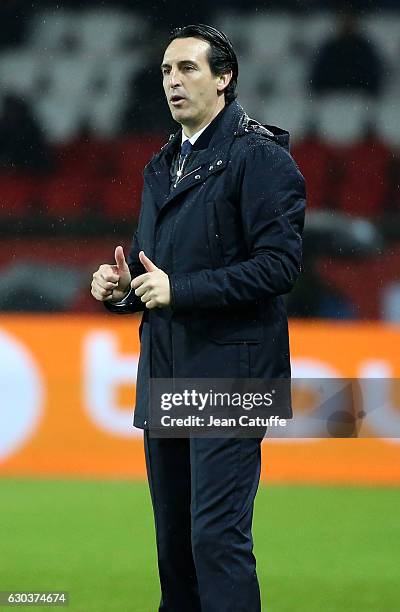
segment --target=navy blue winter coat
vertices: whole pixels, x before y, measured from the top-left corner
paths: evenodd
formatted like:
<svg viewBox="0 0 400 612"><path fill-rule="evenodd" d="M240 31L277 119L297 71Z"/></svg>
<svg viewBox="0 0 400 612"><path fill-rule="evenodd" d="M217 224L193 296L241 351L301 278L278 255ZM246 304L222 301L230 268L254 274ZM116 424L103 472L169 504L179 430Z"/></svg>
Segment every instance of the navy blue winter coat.
<svg viewBox="0 0 400 612"><path fill-rule="evenodd" d="M289 133L273 126L262 126L248 117L236 100L226 107L208 146L197 155L195 168L170 189L170 165L181 141L180 129L145 168L141 211L128 262L133 277L145 272L137 257L140 250L169 275L172 297L171 308L147 310L133 293L123 306L106 304L109 310L121 313L144 311L140 328L141 346L137 385L137 399L134 422L137 427L146 427L148 418L148 390L150 377L203 378L290 378L290 364L287 319L283 296L291 290L301 270L302 235L305 207L305 182L289 152ZM156 368L153 355L163 343L171 349L165 358L169 364L167 371ZM279 417L290 418L292 409L290 405L281 407Z"/></svg>

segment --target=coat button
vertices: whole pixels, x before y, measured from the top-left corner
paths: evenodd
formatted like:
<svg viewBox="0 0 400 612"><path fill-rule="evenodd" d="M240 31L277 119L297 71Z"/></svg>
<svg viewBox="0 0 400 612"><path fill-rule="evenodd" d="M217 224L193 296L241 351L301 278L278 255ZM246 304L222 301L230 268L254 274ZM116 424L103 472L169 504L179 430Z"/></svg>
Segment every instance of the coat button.
<svg viewBox="0 0 400 612"><path fill-rule="evenodd" d="M209 168L210 171L213 170L214 166L212 164Z"/></svg>
<svg viewBox="0 0 400 612"><path fill-rule="evenodd" d="M201 175L195 175L195 179L200 179L201 177Z"/></svg>
<svg viewBox="0 0 400 612"><path fill-rule="evenodd" d="M217 165L221 165L223 163L222 160L218 160L217 163Z"/></svg>

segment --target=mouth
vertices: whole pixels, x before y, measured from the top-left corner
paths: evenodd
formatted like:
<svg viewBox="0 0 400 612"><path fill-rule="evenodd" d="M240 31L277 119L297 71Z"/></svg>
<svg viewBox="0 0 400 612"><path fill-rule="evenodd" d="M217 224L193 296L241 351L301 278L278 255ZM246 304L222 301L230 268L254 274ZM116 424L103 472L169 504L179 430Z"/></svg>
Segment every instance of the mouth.
<svg viewBox="0 0 400 612"><path fill-rule="evenodd" d="M186 98L177 94L175 94L170 97L170 103L174 106L176 106L180 104L184 101L186 100Z"/></svg>

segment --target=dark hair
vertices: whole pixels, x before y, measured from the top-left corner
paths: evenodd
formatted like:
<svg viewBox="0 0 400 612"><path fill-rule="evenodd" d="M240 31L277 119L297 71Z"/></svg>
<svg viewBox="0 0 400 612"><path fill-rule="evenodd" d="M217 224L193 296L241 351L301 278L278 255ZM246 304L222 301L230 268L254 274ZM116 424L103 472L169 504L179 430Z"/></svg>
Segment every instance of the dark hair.
<svg viewBox="0 0 400 612"><path fill-rule="evenodd" d="M232 71L232 77L230 82L224 91L225 97L225 103L228 104L237 98L236 90L238 75L238 63L236 55L231 42L224 33L211 26L203 24L196 24L175 28L171 33L169 39L169 43L178 38L185 38L192 37L201 39L209 43L210 47L208 54L208 59L211 71L216 76L228 73Z"/></svg>

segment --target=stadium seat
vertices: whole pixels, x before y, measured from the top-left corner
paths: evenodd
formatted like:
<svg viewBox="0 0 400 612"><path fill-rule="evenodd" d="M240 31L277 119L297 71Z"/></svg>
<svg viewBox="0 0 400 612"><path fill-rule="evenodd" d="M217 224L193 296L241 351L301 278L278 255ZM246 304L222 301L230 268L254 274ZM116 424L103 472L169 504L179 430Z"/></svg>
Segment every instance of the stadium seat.
<svg viewBox="0 0 400 612"><path fill-rule="evenodd" d="M142 36L148 27L148 23L137 15L119 10L113 10L98 9L82 12L79 27L79 36L83 51L91 54L102 55L113 54L120 49L125 47L128 43L132 44Z"/></svg>
<svg viewBox="0 0 400 612"><path fill-rule="evenodd" d="M57 173L66 180L70 177L78 176L93 177L116 176L119 172L119 159L118 142L94 139L83 138L66 145L53 146L53 154L57 164Z"/></svg>
<svg viewBox="0 0 400 612"><path fill-rule="evenodd" d="M130 83L133 76L142 66L142 54L130 52L109 57L102 62L101 78L99 75L99 86L86 93L86 123L98 137L115 135L118 131L121 123L121 119L128 97Z"/></svg>
<svg viewBox="0 0 400 612"><path fill-rule="evenodd" d="M87 114L85 123L89 127L91 132L98 138L106 137L110 137L117 133L121 121L121 117L123 109L123 100L117 91L112 94L99 94L91 97L90 110Z"/></svg>
<svg viewBox="0 0 400 612"><path fill-rule="evenodd" d="M78 135L84 120L85 106L85 99L76 99L74 103L62 96L57 96L48 94L34 100L33 108L36 116L50 143L70 142Z"/></svg>
<svg viewBox="0 0 400 612"><path fill-rule="evenodd" d="M371 122L373 117L374 103L366 96L351 94L345 95L337 94L333 94L322 97L317 108L317 117L318 125L321 136L327 140L337 144L347 144L361 138L364 132L366 125Z"/></svg>
<svg viewBox="0 0 400 612"><path fill-rule="evenodd" d="M261 102L260 96L257 91L260 81L258 68L251 57L246 56L240 60L240 76L237 89L238 95L238 100L243 106L248 114L251 116L257 117L259 110L260 100ZM265 84L268 78L273 83L273 77L266 73L263 73L264 77L263 80Z"/></svg>
<svg viewBox="0 0 400 612"><path fill-rule="evenodd" d="M39 180L32 177L21 174L9 174L4 172L0 174L0 218L5 219L10 219L13 217L19 218L30 212L30 206L38 201L39 191Z"/></svg>
<svg viewBox="0 0 400 612"><path fill-rule="evenodd" d="M335 198L338 209L348 214L372 218L378 218L383 214L388 195L388 184L387 175L388 165L391 158L391 151L385 144L372 137L342 149L340 153L340 180L337 185Z"/></svg>
<svg viewBox="0 0 400 612"><path fill-rule="evenodd" d="M309 136L294 145L291 150L293 156L306 180L307 194L307 207L310 209L318 209L327 207L332 201L332 190L334 183L334 176L333 172L335 159L334 152L328 144L315 136Z"/></svg>
<svg viewBox="0 0 400 612"><path fill-rule="evenodd" d="M139 216L140 206L140 196L143 184L142 175L129 177L105 180L98 183L98 194L103 207L104 213L110 220L119 221L126 221L129 227L133 227Z"/></svg>
<svg viewBox="0 0 400 612"><path fill-rule="evenodd" d="M17 51L10 51L0 55L0 88L3 93L9 93L19 95L25 98L30 97L42 75L42 64L40 56L34 54L30 51L26 50L19 50Z"/></svg>
<svg viewBox="0 0 400 612"><path fill-rule="evenodd" d="M75 52L71 54L57 54L45 63L45 69L47 84L47 90L49 95L70 101L71 105L74 104L84 96L87 96L97 79L103 75L104 69L103 65L99 58L91 57L80 52Z"/></svg>
<svg viewBox="0 0 400 612"><path fill-rule="evenodd" d="M146 58L141 51L126 52L115 54L102 61L102 66L104 82L104 89L112 94L113 92L117 91L121 97L124 96L132 78L141 69ZM160 78L160 88L161 86L161 76Z"/></svg>
<svg viewBox="0 0 400 612"><path fill-rule="evenodd" d="M119 173L121 177L128 177L141 176L144 167L150 160L154 154L158 152L165 143L165 137L152 135L148 137L144 136L132 136L121 138L118 142L118 153Z"/></svg>
<svg viewBox="0 0 400 612"><path fill-rule="evenodd" d="M397 95L392 95L386 97L380 101L376 111L376 127L381 137L386 143L395 147L400 147L400 132L399 109L399 99Z"/></svg>
<svg viewBox="0 0 400 612"><path fill-rule="evenodd" d="M254 16L249 17L242 23L242 27L245 31L248 37L250 53L254 56L268 60L277 60L287 55L294 30L294 20L290 19L284 14L277 14L258 11Z"/></svg>
<svg viewBox="0 0 400 612"><path fill-rule="evenodd" d="M394 65L398 68L398 62L400 42L400 16L398 12L386 11L380 14L374 12L369 15L364 17L362 21L362 30L371 41L375 42L383 58L388 65Z"/></svg>
<svg viewBox="0 0 400 612"><path fill-rule="evenodd" d="M320 44L331 38L335 31L336 23L336 18L333 13L325 12L324 13L310 14L299 20L298 24L298 28L296 33L300 41L302 41L308 48L311 54L320 46Z"/></svg>
<svg viewBox="0 0 400 612"><path fill-rule="evenodd" d="M77 36L79 16L75 11L57 8L55 9L38 12L34 16L31 27L29 39L29 46L47 55L61 49L65 40L73 38Z"/></svg>
<svg viewBox="0 0 400 612"><path fill-rule="evenodd" d="M307 83L309 75L309 63L305 57L301 54L295 54L293 53L287 57L276 73L275 83L277 94L283 94L291 97L295 105L299 95L306 95L307 91Z"/></svg>
<svg viewBox="0 0 400 612"><path fill-rule="evenodd" d="M49 217L70 219L73 218L83 216L91 204L96 201L96 196L93 184L87 177L76 176L67 178L55 175L45 182L42 187L40 196L46 213Z"/></svg>
<svg viewBox="0 0 400 612"><path fill-rule="evenodd" d="M225 32L232 42L238 56L240 62L249 55L249 42L246 31L243 27L243 24L246 19L243 15L239 15L234 12L228 11L220 14L215 18L216 27Z"/></svg>
<svg viewBox="0 0 400 612"><path fill-rule="evenodd" d="M260 105L258 118L260 122L279 126L289 131L291 135L291 141L299 140L305 132L311 116L312 116L312 104L310 98L297 94L295 101L290 97L281 93L280 95L272 96L268 98Z"/></svg>

